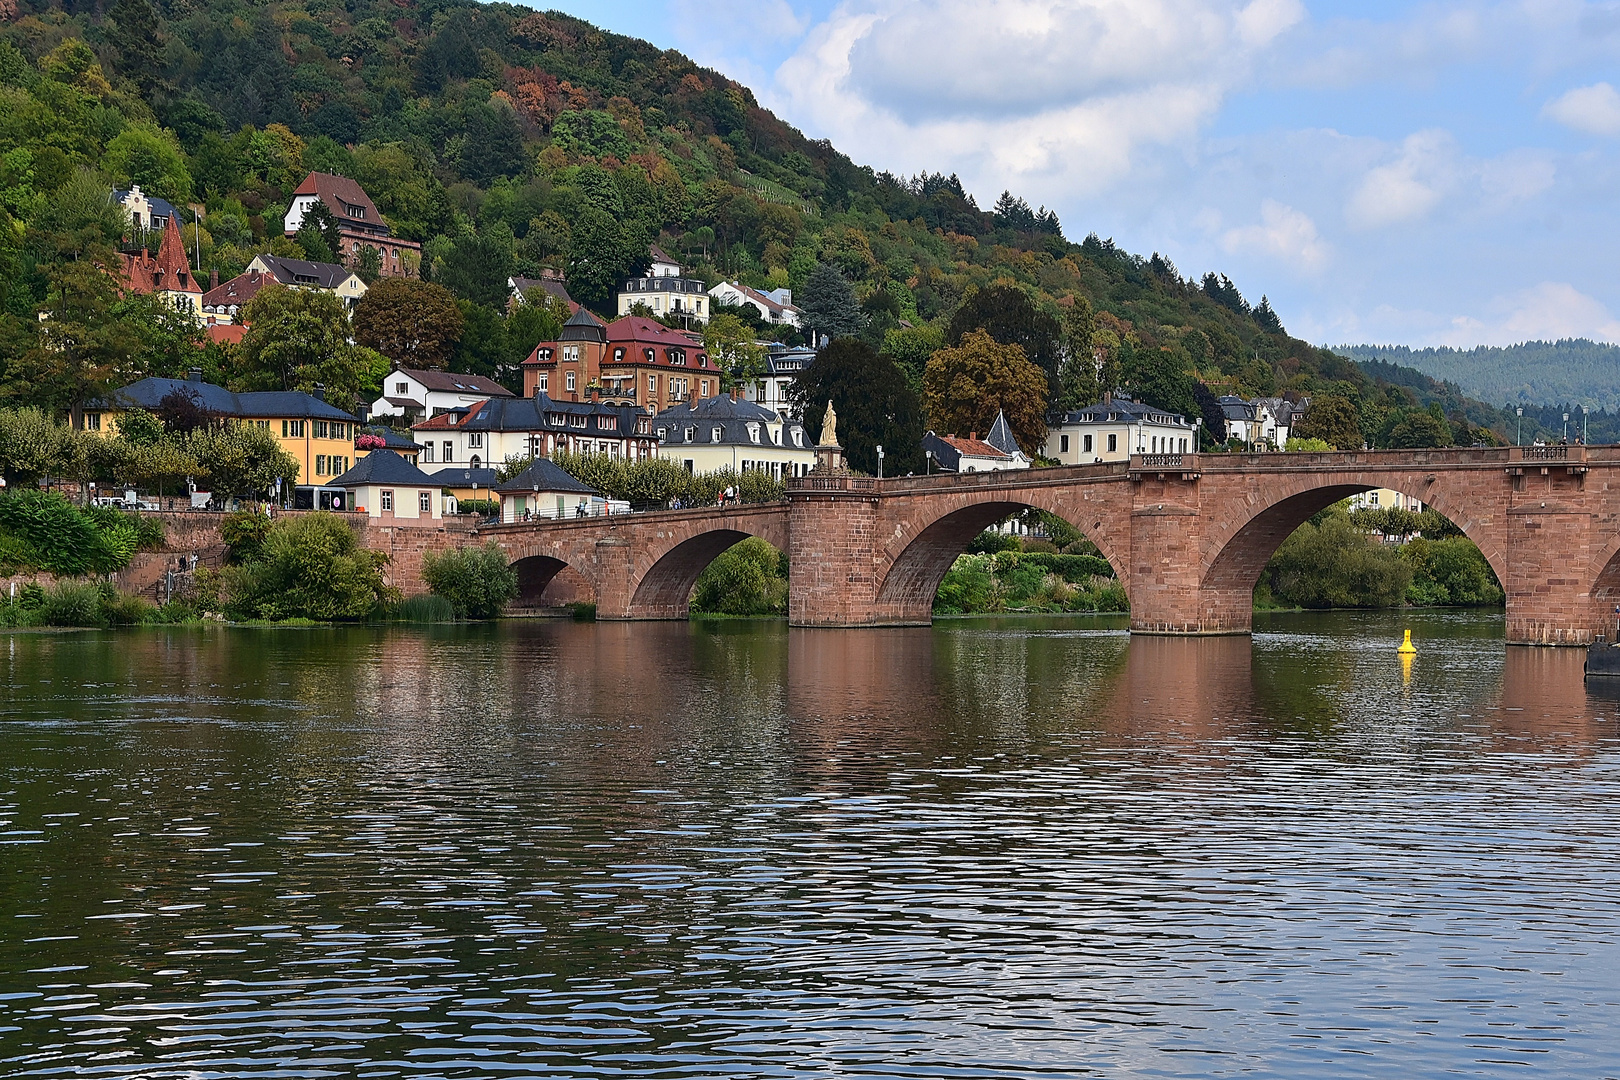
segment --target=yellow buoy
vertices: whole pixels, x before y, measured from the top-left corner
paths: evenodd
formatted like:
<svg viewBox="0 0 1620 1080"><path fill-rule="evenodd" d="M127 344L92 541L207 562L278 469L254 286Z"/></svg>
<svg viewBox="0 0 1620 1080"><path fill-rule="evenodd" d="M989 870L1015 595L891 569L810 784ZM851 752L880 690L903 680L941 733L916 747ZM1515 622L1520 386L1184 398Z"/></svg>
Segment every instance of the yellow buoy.
<svg viewBox="0 0 1620 1080"><path fill-rule="evenodd" d="M1398 649L1398 654L1407 655L1412 655L1417 652L1411 641L1411 629L1406 629L1403 642Z"/></svg>

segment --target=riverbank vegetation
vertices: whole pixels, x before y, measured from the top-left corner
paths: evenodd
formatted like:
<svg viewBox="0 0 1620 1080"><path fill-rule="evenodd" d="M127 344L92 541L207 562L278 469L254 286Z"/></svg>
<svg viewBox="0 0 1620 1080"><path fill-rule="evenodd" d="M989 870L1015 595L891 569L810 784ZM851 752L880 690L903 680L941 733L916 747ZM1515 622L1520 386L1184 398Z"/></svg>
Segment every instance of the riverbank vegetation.
<svg viewBox="0 0 1620 1080"><path fill-rule="evenodd" d="M448 602L457 619L488 619L498 617L506 605L519 594L518 578L499 545L492 541L484 545L441 552L428 552L423 559L423 577L433 595Z"/></svg>
<svg viewBox="0 0 1620 1080"><path fill-rule="evenodd" d="M785 616L787 612L788 577L788 557L763 539L752 537L740 542L721 554L699 576L691 600L691 609L694 613L739 616Z"/></svg>
<svg viewBox="0 0 1620 1080"><path fill-rule="evenodd" d="M59 494L26 490L0 496L0 576L37 571L63 577L113 574L127 566L138 550L157 550L164 541L164 527L159 520L106 507L78 507Z"/></svg>

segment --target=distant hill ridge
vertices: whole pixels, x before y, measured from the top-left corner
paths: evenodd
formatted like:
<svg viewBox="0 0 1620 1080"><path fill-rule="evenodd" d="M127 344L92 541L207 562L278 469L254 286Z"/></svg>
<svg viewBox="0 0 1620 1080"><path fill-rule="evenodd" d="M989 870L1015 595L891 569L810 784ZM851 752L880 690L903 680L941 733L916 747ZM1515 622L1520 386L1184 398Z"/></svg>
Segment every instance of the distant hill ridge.
<svg viewBox="0 0 1620 1080"><path fill-rule="evenodd" d="M1414 349L1406 346L1378 345L1339 346L1334 351L1364 365L1379 361L1412 368L1438 380L1455 384L1465 394L1496 405L1576 403L1609 409L1620 407L1620 345L1577 338L1554 341L1531 341L1506 347L1484 346L1463 350L1447 347Z"/></svg>

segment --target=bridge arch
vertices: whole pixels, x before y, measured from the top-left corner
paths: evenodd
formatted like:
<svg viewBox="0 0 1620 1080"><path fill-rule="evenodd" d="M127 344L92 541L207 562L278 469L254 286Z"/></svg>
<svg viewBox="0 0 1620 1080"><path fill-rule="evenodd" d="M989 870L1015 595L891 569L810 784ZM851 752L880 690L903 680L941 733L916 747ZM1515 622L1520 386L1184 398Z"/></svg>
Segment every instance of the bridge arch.
<svg viewBox="0 0 1620 1080"><path fill-rule="evenodd" d="M691 595L699 577L716 558L741 541L758 536L780 551L788 550L785 514L779 506L741 509L728 514L703 514L690 516L678 526L659 535L636 556L630 569L628 607L625 617L633 619L688 619Z"/></svg>
<svg viewBox="0 0 1620 1080"><path fill-rule="evenodd" d="M547 591L555 582L571 586L569 593L587 594L594 603L595 588L590 574L569 562L549 554L529 554L517 556L510 564L518 576L519 592L515 604L520 607L535 607L540 605ZM585 599L585 595L577 596L571 595L558 600Z"/></svg>
<svg viewBox="0 0 1620 1080"><path fill-rule="evenodd" d="M876 609L887 622L927 623L931 620L935 596L947 572L976 536L993 524L1027 510L1043 511L1068 522L1097 547L1129 595L1127 552L1128 542L1112 520L1118 513L1110 506L1087 507L1083 491L1066 490L1066 499L1055 489L982 492L936 514L925 511L904 515L885 551L876 598Z"/></svg>
<svg viewBox="0 0 1620 1080"><path fill-rule="evenodd" d="M1475 543L1504 587L1508 582L1503 524L1486 508L1469 502L1467 490L1455 490L1435 474L1412 475L1330 476L1301 472L1287 481L1264 489L1271 499L1258 498L1262 489L1251 488L1245 501L1227 500L1227 506L1212 508L1205 534L1205 569L1199 582L1202 629L1213 631L1247 629L1252 623L1252 595L1266 564L1287 537L1319 511L1354 495L1381 488L1396 490L1445 516Z"/></svg>

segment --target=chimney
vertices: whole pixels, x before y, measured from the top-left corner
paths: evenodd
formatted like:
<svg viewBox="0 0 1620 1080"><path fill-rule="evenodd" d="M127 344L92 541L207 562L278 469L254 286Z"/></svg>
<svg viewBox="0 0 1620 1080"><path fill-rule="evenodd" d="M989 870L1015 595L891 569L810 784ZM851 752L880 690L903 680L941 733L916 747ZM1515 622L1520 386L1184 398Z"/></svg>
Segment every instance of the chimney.
<svg viewBox="0 0 1620 1080"><path fill-rule="evenodd" d="M217 267L210 270L209 285L209 292L219 287L219 275Z"/></svg>
<svg viewBox="0 0 1620 1080"><path fill-rule="evenodd" d="M317 383L314 388L312 397L320 401L325 401L325 386L321 383Z"/></svg>
<svg viewBox="0 0 1620 1080"><path fill-rule="evenodd" d="M203 383L203 373L201 367L191 367L188 371L188 381L194 383Z"/></svg>
<svg viewBox="0 0 1620 1080"><path fill-rule="evenodd" d="M976 431L970 431L969 440L972 441L977 441L977 435Z"/></svg>
<svg viewBox="0 0 1620 1080"><path fill-rule="evenodd" d="M1104 404L1112 404L1112 395L1111 390L1104 390L1102 400Z"/></svg>

